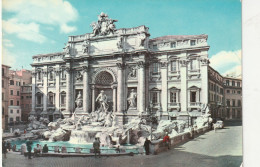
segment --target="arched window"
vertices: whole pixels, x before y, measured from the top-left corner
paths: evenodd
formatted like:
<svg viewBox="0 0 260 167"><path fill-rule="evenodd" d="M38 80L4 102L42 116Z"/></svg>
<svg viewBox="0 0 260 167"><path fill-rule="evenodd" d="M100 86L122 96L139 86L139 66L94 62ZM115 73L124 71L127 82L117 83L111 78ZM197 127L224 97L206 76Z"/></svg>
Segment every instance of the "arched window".
<svg viewBox="0 0 260 167"><path fill-rule="evenodd" d="M96 84L105 85L109 85L113 83L113 79L112 75L108 72L107 71L103 71L99 73L96 77L95 82Z"/></svg>

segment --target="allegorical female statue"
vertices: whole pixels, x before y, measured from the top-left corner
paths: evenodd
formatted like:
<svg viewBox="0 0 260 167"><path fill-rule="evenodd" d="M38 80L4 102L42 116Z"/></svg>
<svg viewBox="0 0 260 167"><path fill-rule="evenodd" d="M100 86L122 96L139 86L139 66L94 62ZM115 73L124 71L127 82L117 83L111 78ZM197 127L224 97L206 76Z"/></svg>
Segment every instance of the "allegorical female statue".
<svg viewBox="0 0 260 167"><path fill-rule="evenodd" d="M137 93L133 90L135 89L131 89L131 93L129 95L128 99L127 99L129 104L129 108L136 108L136 101Z"/></svg>
<svg viewBox="0 0 260 167"><path fill-rule="evenodd" d="M75 104L76 102L76 108L81 108L82 106L83 101L81 93L81 91L79 91L79 92L76 99Z"/></svg>

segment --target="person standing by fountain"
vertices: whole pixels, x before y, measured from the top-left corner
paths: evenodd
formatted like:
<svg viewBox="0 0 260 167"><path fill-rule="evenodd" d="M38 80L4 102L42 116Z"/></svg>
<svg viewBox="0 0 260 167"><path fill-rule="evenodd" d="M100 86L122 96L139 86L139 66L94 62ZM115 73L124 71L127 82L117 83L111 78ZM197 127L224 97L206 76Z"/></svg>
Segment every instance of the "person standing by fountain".
<svg viewBox="0 0 260 167"><path fill-rule="evenodd" d="M96 155L98 152L99 156L100 157L101 157L100 152L100 142L97 137L96 139L95 137L95 142L94 140L93 145L95 156L96 159Z"/></svg>
<svg viewBox="0 0 260 167"><path fill-rule="evenodd" d="M146 151L146 155L149 155L149 148L151 143L150 139L149 141L147 137L146 140L144 143L145 151Z"/></svg>
<svg viewBox="0 0 260 167"><path fill-rule="evenodd" d="M43 153L48 153L48 147L46 143L43 148L42 154Z"/></svg>
<svg viewBox="0 0 260 167"><path fill-rule="evenodd" d="M7 149L6 142L3 140L2 141L2 153L4 156L4 158L8 158L6 157Z"/></svg>
<svg viewBox="0 0 260 167"><path fill-rule="evenodd" d="M164 138L163 139L164 144L165 142L166 148L167 146L169 150L170 148L170 139L168 135L168 134L167 132Z"/></svg>
<svg viewBox="0 0 260 167"><path fill-rule="evenodd" d="M32 143L31 138L30 140L26 142L27 149L28 153L28 159L33 159L31 157Z"/></svg>

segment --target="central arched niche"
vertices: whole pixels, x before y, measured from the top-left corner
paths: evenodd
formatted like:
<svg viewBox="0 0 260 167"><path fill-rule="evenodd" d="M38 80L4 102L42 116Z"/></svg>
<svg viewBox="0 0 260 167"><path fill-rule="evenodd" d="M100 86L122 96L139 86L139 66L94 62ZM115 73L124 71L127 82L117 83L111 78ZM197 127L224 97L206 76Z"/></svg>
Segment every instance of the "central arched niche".
<svg viewBox="0 0 260 167"><path fill-rule="evenodd" d="M113 79L112 75L108 72L106 71L100 71L102 72L98 73L95 79L95 84L102 85L110 85L114 82Z"/></svg>

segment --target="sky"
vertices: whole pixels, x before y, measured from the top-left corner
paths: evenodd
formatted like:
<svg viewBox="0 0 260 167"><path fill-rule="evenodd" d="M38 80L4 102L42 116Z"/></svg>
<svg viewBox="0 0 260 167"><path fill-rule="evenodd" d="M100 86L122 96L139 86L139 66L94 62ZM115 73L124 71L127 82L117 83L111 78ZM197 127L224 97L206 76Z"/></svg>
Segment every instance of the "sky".
<svg viewBox="0 0 260 167"><path fill-rule="evenodd" d="M102 12L107 13L110 18L118 20L116 24L116 28L127 28L136 27L142 25L149 27L150 37L151 38L167 35L192 35L207 34L208 37L210 65L223 75L241 76L241 4L240 0L141 0L97 0L99 1L88 0L2 0L2 11L3 55L2 60L3 64L9 65L14 69L20 69L22 68L31 69L32 57L33 55L57 52L61 52L70 35L78 35L92 32L91 23L97 20L97 16Z"/></svg>

